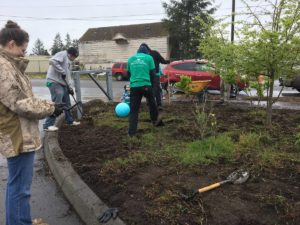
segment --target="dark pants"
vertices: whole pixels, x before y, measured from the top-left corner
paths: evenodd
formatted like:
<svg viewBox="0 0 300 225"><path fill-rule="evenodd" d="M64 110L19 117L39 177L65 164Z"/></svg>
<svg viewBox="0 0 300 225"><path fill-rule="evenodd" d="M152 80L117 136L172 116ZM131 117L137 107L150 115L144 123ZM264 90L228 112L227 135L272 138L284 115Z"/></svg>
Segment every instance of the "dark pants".
<svg viewBox="0 0 300 225"><path fill-rule="evenodd" d="M160 77L160 76L155 75L152 80L153 92L156 103L158 107L162 106L161 95Z"/></svg>
<svg viewBox="0 0 300 225"><path fill-rule="evenodd" d="M153 123L157 121L158 116L158 112L155 101L153 96L153 92L152 87L148 86L143 86L145 87L131 87L130 94L130 108L129 125L129 129L128 134L131 136L135 135L137 130L138 118L139 109L141 104L141 101L143 96L147 99L149 110L151 120Z"/></svg>

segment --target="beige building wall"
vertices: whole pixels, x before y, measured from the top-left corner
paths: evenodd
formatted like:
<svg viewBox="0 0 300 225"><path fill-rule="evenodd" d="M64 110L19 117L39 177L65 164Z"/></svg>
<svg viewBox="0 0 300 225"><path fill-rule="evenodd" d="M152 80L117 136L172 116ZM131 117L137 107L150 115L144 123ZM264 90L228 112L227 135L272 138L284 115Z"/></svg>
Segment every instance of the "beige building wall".
<svg viewBox="0 0 300 225"><path fill-rule="evenodd" d="M29 63L26 69L26 73L47 73L47 72L49 65L49 60L51 56L26 56L25 58L29 60Z"/></svg>
<svg viewBox="0 0 300 225"><path fill-rule="evenodd" d="M111 67L113 62L120 62L127 61L128 58L134 54L135 54L140 44L144 42L148 44L150 48L159 51L162 56L167 59L169 58L168 45L168 37L155 37L157 38L139 39L129 39L127 44L118 44L114 41L100 41L80 43L79 46L79 60L81 64L85 65L85 69L95 69Z"/></svg>

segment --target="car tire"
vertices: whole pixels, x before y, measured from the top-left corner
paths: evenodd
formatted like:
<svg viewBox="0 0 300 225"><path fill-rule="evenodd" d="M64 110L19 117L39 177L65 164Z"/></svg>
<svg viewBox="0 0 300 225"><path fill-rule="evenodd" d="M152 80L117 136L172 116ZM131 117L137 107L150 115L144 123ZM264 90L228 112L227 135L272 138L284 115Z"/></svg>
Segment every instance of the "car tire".
<svg viewBox="0 0 300 225"><path fill-rule="evenodd" d="M118 81L122 81L123 79L123 75L119 73L117 74L116 75L116 80Z"/></svg>

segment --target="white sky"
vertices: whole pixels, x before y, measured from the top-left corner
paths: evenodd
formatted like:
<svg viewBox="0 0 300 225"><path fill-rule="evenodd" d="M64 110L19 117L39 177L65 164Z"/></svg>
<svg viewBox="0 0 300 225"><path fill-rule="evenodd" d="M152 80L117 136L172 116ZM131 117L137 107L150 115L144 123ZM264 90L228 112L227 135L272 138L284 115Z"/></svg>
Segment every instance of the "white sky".
<svg viewBox="0 0 300 225"><path fill-rule="evenodd" d="M56 0L0 0L0 27L2 28L8 19L15 21L25 30L30 34L30 42L28 52L30 52L36 39L40 38L48 50L51 48L55 34L59 32L64 40L66 33L69 33L72 39L79 39L85 32L89 28L132 24L158 22L165 17L164 10L162 6L162 0L132 0L128 1L120 0ZM220 7L215 14L217 18L231 13L232 0L215 0L213 4ZM236 0L236 11L243 10L241 0ZM266 1L262 0L256 4ZM169 2L169 0L165 0L164 2Z"/></svg>

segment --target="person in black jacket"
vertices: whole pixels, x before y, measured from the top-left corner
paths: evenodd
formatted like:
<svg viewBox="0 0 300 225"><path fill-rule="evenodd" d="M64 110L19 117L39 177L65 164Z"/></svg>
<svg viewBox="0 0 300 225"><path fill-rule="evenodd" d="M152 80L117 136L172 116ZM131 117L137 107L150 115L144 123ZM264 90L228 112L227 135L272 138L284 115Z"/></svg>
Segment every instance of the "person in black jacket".
<svg viewBox="0 0 300 225"><path fill-rule="evenodd" d="M165 60L160 54L158 51L150 49L150 48L146 43L142 43L141 46L143 46L147 48L154 61L155 65L155 70L156 74L151 81L153 89L153 92L157 106L159 110L162 110L162 106L161 93L162 92L160 84L160 74L161 76L160 69L160 63L163 64L169 64L170 62L169 60Z"/></svg>

